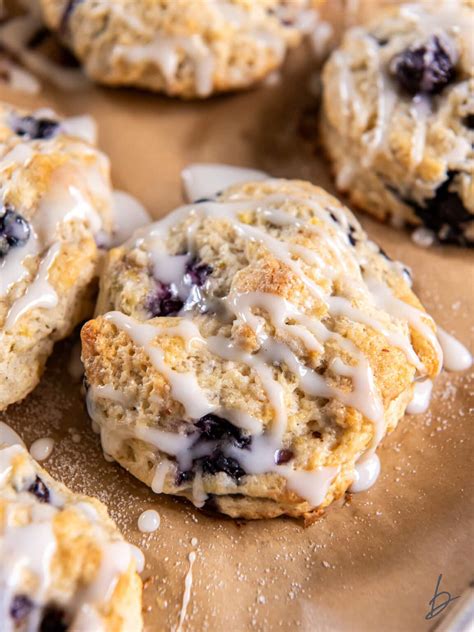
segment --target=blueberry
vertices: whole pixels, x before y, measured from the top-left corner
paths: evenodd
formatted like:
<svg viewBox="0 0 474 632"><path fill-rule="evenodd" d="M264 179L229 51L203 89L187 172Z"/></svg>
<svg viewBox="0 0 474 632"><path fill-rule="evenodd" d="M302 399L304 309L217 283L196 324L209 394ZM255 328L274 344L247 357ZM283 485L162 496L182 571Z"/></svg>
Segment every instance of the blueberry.
<svg viewBox="0 0 474 632"><path fill-rule="evenodd" d="M184 483L192 481L194 479L195 473L193 469L188 470L186 471L178 469L178 470L175 477L175 483L178 487Z"/></svg>
<svg viewBox="0 0 474 632"><path fill-rule="evenodd" d="M353 235L349 233L348 236L349 243L353 246L355 246L357 242L357 241L353 236Z"/></svg>
<svg viewBox="0 0 474 632"><path fill-rule="evenodd" d="M231 457L227 457L219 450L215 450L210 456L204 457L200 460L202 467L203 473L213 475L220 472L224 472L233 479L238 481L241 478L247 474L236 459Z"/></svg>
<svg viewBox="0 0 474 632"><path fill-rule="evenodd" d="M151 313L153 317L162 316L176 316L183 307L183 301L179 298L170 285L164 284L158 282L156 292L148 299L147 306L147 310Z"/></svg>
<svg viewBox="0 0 474 632"><path fill-rule="evenodd" d="M39 628L39 632L66 632L68 628L66 621L66 615L64 611L56 606L47 606L44 612Z"/></svg>
<svg viewBox="0 0 474 632"><path fill-rule="evenodd" d="M10 205L6 205L3 209L0 209L0 259L6 256L11 248L22 246L28 241L31 231L29 223L24 217L14 211Z"/></svg>
<svg viewBox="0 0 474 632"><path fill-rule="evenodd" d="M249 447L251 442L251 437L243 434L241 430L225 419L213 414L207 414L196 422L195 424L200 431L199 441L213 441L215 440L222 441L227 439L239 447L244 449Z"/></svg>
<svg viewBox="0 0 474 632"><path fill-rule="evenodd" d="M278 465L284 464L288 462L293 459L295 455L293 451L289 449L281 449L275 452L275 463Z"/></svg>
<svg viewBox="0 0 474 632"><path fill-rule="evenodd" d="M155 293L147 300L146 309L154 316L176 316L184 306L184 301L179 297L175 286L163 283L157 280L157 285ZM195 257L187 262L185 269L184 282L185 287L188 287L190 294L192 286L202 287L213 270L211 266L205 263L199 262Z"/></svg>
<svg viewBox="0 0 474 632"><path fill-rule="evenodd" d="M438 188L434 197L426 202L424 206L414 205L415 212L422 220L425 226L433 230L438 236L441 241L448 243L457 243L463 245L474 245L472 242L467 243L464 234L464 228L470 222L474 221L474 216L470 214L464 206L462 200L456 192L450 190L451 184L455 176L455 172L450 172L446 181Z"/></svg>
<svg viewBox="0 0 474 632"><path fill-rule="evenodd" d="M10 608L10 615L15 621L20 622L27 618L34 606L33 602L25 595L16 595L13 599Z"/></svg>
<svg viewBox="0 0 474 632"><path fill-rule="evenodd" d="M39 501L43 503L50 503L50 495L49 491L47 487L41 479L37 476L34 481L30 486L27 491L31 493L36 496Z"/></svg>
<svg viewBox="0 0 474 632"><path fill-rule="evenodd" d="M189 275L192 284L202 287L206 281L209 275L213 273L213 267L205 263L199 263L197 259L193 259L186 264L186 274Z"/></svg>
<svg viewBox="0 0 474 632"><path fill-rule="evenodd" d="M437 36L433 36L423 43L406 49L392 59L390 66L391 71L397 79L402 88L412 95L421 93L430 94L437 94L455 78L455 61L454 56L448 45Z"/></svg>
<svg viewBox="0 0 474 632"><path fill-rule="evenodd" d="M25 116L15 120L12 126L14 131L18 136L25 137L31 140L46 140L52 138L57 132L59 128L59 122L46 118L36 118L32 116Z"/></svg>

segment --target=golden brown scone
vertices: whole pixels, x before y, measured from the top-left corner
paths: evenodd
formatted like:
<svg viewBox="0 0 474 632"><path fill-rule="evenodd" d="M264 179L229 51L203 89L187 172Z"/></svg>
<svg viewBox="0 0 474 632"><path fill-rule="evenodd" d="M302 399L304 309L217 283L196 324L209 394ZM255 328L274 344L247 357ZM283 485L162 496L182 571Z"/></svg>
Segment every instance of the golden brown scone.
<svg viewBox="0 0 474 632"><path fill-rule="evenodd" d="M406 224L425 227L418 231L415 240L422 244L434 240L466 246L474 246L474 86L474 2L470 0L435 0L399 6L365 27L352 28L345 34L341 46L333 52L323 71L323 110L321 130L325 148L333 164L338 188L349 195L351 202L382 220L391 220L397 227Z"/></svg>
<svg viewBox="0 0 474 632"><path fill-rule="evenodd" d="M96 276L100 250L98 246L110 234L112 218L108 160L89 141L81 139L80 134L91 132L87 119L59 120L52 112L42 110L31 114L17 111L6 104L0 104L0 186L2 198L0 205L0 410L26 396L37 384L54 342L68 335L76 325L90 315L92 304L91 282Z"/></svg>
<svg viewBox="0 0 474 632"><path fill-rule="evenodd" d="M31 632L77 630L92 632L138 632L142 630L141 604L141 581L136 571L135 555L131 545L125 542L103 504L93 498L75 494L49 476L20 445L7 446L0 446L0 618L2 632Z"/></svg>
<svg viewBox="0 0 474 632"><path fill-rule="evenodd" d="M317 19L316 7L321 0L190 0L47 0L40 0L45 23L59 34L83 64L88 75L96 81L110 85L136 86L180 97L206 97L213 93L245 88L260 80L282 64L287 49L298 44L304 34L313 30Z"/></svg>
<svg viewBox="0 0 474 632"><path fill-rule="evenodd" d="M440 354L433 323L410 288L408 271L392 260L368 238L351 212L327 192L304 181L269 179L230 186L215 198L180 208L165 219L139 231L126 245L110 251L101 279L97 318L82 327L82 341L90 414L100 428L104 451L156 491L185 496L199 506L213 507L234 517L261 518L286 514L311 518L344 492L375 459L373 452L385 433L396 426L412 396L414 380L435 376L440 368Z"/></svg>

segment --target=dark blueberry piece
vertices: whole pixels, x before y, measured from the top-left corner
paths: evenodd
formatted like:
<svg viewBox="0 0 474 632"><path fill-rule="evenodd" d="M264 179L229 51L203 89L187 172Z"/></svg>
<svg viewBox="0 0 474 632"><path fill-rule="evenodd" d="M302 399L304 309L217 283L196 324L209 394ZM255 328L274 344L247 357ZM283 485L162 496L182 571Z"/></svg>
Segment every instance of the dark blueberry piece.
<svg viewBox="0 0 474 632"><path fill-rule="evenodd" d="M390 68L401 86L408 92L413 95L421 93L434 94L441 92L446 85L452 81L455 75L455 60L453 54L448 45L436 36L432 36L425 43L408 48L393 58Z"/></svg>
<svg viewBox="0 0 474 632"><path fill-rule="evenodd" d="M39 630L42 632L66 632L68 628L68 624L66 622L66 615L64 611L56 606L48 606L45 610L42 618Z"/></svg>
<svg viewBox="0 0 474 632"><path fill-rule="evenodd" d="M329 211L330 216L333 221L338 224L339 224L339 221L337 217L333 212Z"/></svg>
<svg viewBox="0 0 474 632"><path fill-rule="evenodd" d="M348 235L348 239L351 245L354 246L356 245L357 241L350 232Z"/></svg>
<svg viewBox="0 0 474 632"><path fill-rule="evenodd" d="M32 601L25 595L18 595L13 598L10 608L10 615L15 621L20 622L27 618L34 606Z"/></svg>
<svg viewBox="0 0 474 632"><path fill-rule="evenodd" d="M207 202L211 202L215 201L211 198L203 197L204 198L200 198L193 201L193 204L198 204Z"/></svg>
<svg viewBox="0 0 474 632"><path fill-rule="evenodd" d="M224 472L229 476L237 481L241 478L246 475L246 473L237 460L231 457L227 457L219 450L215 450L210 456L199 459L202 465L202 469L204 473L213 475L220 472Z"/></svg>
<svg viewBox="0 0 474 632"><path fill-rule="evenodd" d="M199 287L202 287L206 281L209 275L213 273L213 268L209 265L205 263L199 263L197 259L193 259L186 264L186 274L189 275L191 282Z"/></svg>
<svg viewBox="0 0 474 632"><path fill-rule="evenodd" d="M0 236L5 243L10 247L22 246L28 241L30 234L30 226L27 220L22 216L13 210L11 206L7 205L4 209L3 215L0 215Z"/></svg>
<svg viewBox="0 0 474 632"><path fill-rule="evenodd" d="M48 489L42 480L37 476L34 481L30 486L27 491L31 493L37 497L40 502L46 503L50 503L50 494Z"/></svg>
<svg viewBox="0 0 474 632"><path fill-rule="evenodd" d="M157 283L157 288L155 294L148 299L147 306L147 310L151 313L153 317L158 316L176 316L183 306L183 302L172 290L171 286L165 284Z"/></svg>
<svg viewBox="0 0 474 632"><path fill-rule="evenodd" d="M474 216L469 213L464 206L462 200L456 192L450 191L450 187L455 175L455 172L450 172L446 181L438 188L434 197L426 202L425 206L414 205L415 213L421 218L425 226L433 230L443 242L465 244L464 228L467 223L474 221Z"/></svg>
<svg viewBox="0 0 474 632"><path fill-rule="evenodd" d="M278 465L284 464L288 462L293 459L295 455L293 451L289 449L282 449L275 452L275 463Z"/></svg>
<svg viewBox="0 0 474 632"><path fill-rule="evenodd" d="M249 448L251 441L251 437L243 434L241 430L225 419L213 414L208 414L198 420L195 424L201 433L199 440L205 440L210 441L217 440L232 439L235 444L241 448Z"/></svg>
<svg viewBox="0 0 474 632"><path fill-rule="evenodd" d="M183 483L192 481L194 478L195 474L193 470L189 470L185 471L178 469L175 479L175 484L178 486L182 485Z"/></svg>
<svg viewBox="0 0 474 632"><path fill-rule="evenodd" d="M465 117L464 117L462 121L464 126L468 128L469 129L474 130L474 114L470 114Z"/></svg>
<svg viewBox="0 0 474 632"><path fill-rule="evenodd" d="M25 116L15 120L13 124L13 129L17 135L33 140L41 139L43 140L52 138L59 129L59 122L45 118L36 118L32 116Z"/></svg>

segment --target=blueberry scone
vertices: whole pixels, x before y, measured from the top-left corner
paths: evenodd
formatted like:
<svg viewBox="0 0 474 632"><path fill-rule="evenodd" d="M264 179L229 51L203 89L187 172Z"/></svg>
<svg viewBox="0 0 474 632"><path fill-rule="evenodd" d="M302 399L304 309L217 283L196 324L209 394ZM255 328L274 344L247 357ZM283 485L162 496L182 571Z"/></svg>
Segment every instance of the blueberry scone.
<svg viewBox="0 0 474 632"><path fill-rule="evenodd" d="M91 282L96 275L101 243L105 241L111 230L111 197L108 160L91 144L78 135L91 132L86 127L78 125L79 120L59 120L49 112L41 111L31 114L15 111L4 103L0 105L0 410L27 395L36 385L55 341L64 337L82 320L89 316L92 310Z"/></svg>
<svg viewBox="0 0 474 632"><path fill-rule="evenodd" d="M474 6L473 0L440 0L400 6L367 27L353 28L347 32L339 49L333 52L323 71L323 104L322 135L325 147L333 165L339 189L347 193L354 204L381 219L389 219L396 225L421 225L428 228L440 241L473 247L474 241Z"/></svg>
<svg viewBox="0 0 474 632"><path fill-rule="evenodd" d="M81 329L89 413L100 430L104 451L157 492L186 496L198 505L245 518L271 517L283 514L313 518L334 499L342 495L353 482L373 473L376 447L386 432L395 427L411 398L415 382L438 374L441 356L433 322L410 289L409 272L370 241L351 212L323 190L303 181L267 179L230 186L217 196L180 208L166 218L136 233L125 245L110 251L101 282L97 317Z"/></svg>
<svg viewBox="0 0 474 632"><path fill-rule="evenodd" d="M137 573L134 550L121 536L102 503L93 498L74 494L47 474L19 444L0 448L0 619L2 632L64 632L68 630L90 632L138 632L142 629L141 606L141 582Z"/></svg>
<svg viewBox="0 0 474 632"><path fill-rule="evenodd" d="M288 48L298 44L303 35L314 28L317 17L315 7L320 0L177 0L40 0L45 23L58 33L83 64L88 75L96 81L110 85L136 86L183 97L205 97L213 93L244 88L253 84L281 65Z"/></svg>

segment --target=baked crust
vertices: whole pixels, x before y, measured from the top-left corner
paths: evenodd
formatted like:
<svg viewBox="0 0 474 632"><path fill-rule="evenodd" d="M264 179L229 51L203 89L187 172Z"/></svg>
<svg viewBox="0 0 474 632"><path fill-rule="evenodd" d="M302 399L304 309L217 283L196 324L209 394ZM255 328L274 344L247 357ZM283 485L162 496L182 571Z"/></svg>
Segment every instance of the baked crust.
<svg viewBox="0 0 474 632"><path fill-rule="evenodd" d="M203 0L115 0L98 3L92 0L73 2L69 0L41 0L44 21L53 30L57 31L84 65L87 74L97 81L110 85L131 85L186 98L203 97L213 93L245 88L262 79L282 63L287 49L298 44L304 34L313 28L318 15L314 9L320 4L320 0L294 0L290 3L280 0L233 0L226 2Z"/></svg>
<svg viewBox="0 0 474 632"><path fill-rule="evenodd" d="M138 632L142 631L141 600L142 587L131 548L123 539L103 504L91 497L75 494L49 476L20 445L4 446L0 447L0 611L3 629L17 631L46 629L49 618L75 629L103 629L109 632ZM35 544L35 551L31 546L32 540Z"/></svg>
<svg viewBox="0 0 474 632"><path fill-rule="evenodd" d="M257 518L284 515L311 517L345 492L355 477L355 462L396 426L410 400L415 378L434 377L441 367L434 324L410 288L407 270L391 260L368 238L351 212L325 191L306 182L270 179L231 187L214 199L181 208L108 254L100 284L97 317L84 326L81 334L90 414L100 428L104 451L157 491L186 496L198 505L207 504L234 517ZM179 303L170 302L170 276L179 287Z"/></svg>
<svg viewBox="0 0 474 632"><path fill-rule="evenodd" d="M332 163L338 189L348 195L351 203L380 219L396 225L426 226L440 241L470 246L474 243L474 62L471 43L474 26L474 4L470 1L455 0L448 3L440 0L425 3L415 3L387 11L367 26L350 29L345 35L339 48L332 53L323 70L323 104L320 130L325 149ZM409 91L403 84L413 82Z"/></svg>
<svg viewBox="0 0 474 632"><path fill-rule="evenodd" d="M44 110L31 113L15 110L7 104L0 104L0 182L3 198L0 208L0 237L5 249L0 258L0 410L24 397L36 386L55 342L67 336L77 324L89 316L93 310L94 292L93 280L97 277L97 267L102 253L96 242L107 239L112 230L112 215L108 160L94 145L79 137L78 126L61 120L53 112ZM12 233L6 242L5 231ZM11 223L4 227L7 217Z"/></svg>

